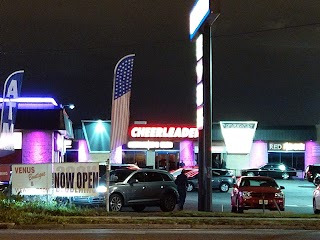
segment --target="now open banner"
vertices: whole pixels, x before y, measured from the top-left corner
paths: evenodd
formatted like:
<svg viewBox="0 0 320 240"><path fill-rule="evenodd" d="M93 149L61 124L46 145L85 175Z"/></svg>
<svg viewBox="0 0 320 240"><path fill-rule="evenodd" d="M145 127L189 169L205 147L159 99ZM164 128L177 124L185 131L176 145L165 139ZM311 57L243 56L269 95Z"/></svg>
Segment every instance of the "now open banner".
<svg viewBox="0 0 320 240"><path fill-rule="evenodd" d="M99 183L99 163L54 163L52 164L18 164L12 166L12 194L31 195L42 195L49 194L55 196L97 196L96 189Z"/></svg>

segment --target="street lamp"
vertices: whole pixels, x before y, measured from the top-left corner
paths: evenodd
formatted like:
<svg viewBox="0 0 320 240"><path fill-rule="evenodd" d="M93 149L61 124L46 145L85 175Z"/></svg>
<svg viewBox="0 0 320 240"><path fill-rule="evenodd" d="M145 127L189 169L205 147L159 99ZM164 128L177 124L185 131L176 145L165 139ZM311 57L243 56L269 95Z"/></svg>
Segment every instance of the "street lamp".
<svg viewBox="0 0 320 240"><path fill-rule="evenodd" d="M71 103L72 104L60 104L60 107L63 108L67 107L67 108L71 109L71 110L75 108L75 105Z"/></svg>

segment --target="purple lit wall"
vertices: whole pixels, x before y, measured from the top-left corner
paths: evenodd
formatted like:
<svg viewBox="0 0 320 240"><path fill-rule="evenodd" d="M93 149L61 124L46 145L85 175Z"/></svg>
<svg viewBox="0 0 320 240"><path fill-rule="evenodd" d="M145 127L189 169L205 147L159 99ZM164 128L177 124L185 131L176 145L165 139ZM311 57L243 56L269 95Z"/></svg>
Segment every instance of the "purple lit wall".
<svg viewBox="0 0 320 240"><path fill-rule="evenodd" d="M311 141L309 141L305 143L305 167L312 164L319 164L320 162L320 147L319 143Z"/></svg>
<svg viewBox="0 0 320 240"><path fill-rule="evenodd" d="M252 145L251 151L250 154L249 166L242 166L245 168L254 168L259 167L267 163L268 161L268 156L267 143L262 141L255 141Z"/></svg>
<svg viewBox="0 0 320 240"><path fill-rule="evenodd" d="M22 135L23 135L22 140L22 163L25 164L48 163L52 163L53 149L53 141L52 132L40 131L24 131Z"/></svg>
<svg viewBox="0 0 320 240"><path fill-rule="evenodd" d="M181 142L180 143L180 162L183 162L185 165L185 167L191 167L195 165L194 158L194 145L193 141L185 140Z"/></svg>
<svg viewBox="0 0 320 240"><path fill-rule="evenodd" d="M111 159L111 163L120 164L122 164L122 146L120 146L116 148L115 151L114 155Z"/></svg>
<svg viewBox="0 0 320 240"><path fill-rule="evenodd" d="M86 140L79 140L78 147L79 145L78 154L78 162L89 162L89 151Z"/></svg>

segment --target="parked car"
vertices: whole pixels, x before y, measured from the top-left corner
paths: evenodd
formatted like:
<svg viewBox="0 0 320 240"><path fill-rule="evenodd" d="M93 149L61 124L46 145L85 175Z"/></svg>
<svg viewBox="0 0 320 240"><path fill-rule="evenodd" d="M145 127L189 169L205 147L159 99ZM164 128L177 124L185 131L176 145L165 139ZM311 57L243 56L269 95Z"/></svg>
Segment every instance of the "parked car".
<svg viewBox="0 0 320 240"><path fill-rule="evenodd" d="M110 167L111 170L122 169L131 169L136 170L141 168L138 165L134 164L118 164L112 163ZM102 165L99 165L99 176L103 176L106 172L106 167L108 167L104 164L100 164Z"/></svg>
<svg viewBox="0 0 320 240"><path fill-rule="evenodd" d="M185 170L185 174L188 176L189 173L192 177L193 174L197 174L198 170L198 168L178 168L178 169L170 171L170 174L176 179L178 175L180 175L183 169Z"/></svg>
<svg viewBox="0 0 320 240"><path fill-rule="evenodd" d="M318 185L314 191L313 194L313 210L315 214L319 214L320 212L320 185Z"/></svg>
<svg viewBox="0 0 320 240"><path fill-rule="evenodd" d="M174 179L171 174L164 170L146 169L117 169L110 172L109 197L109 211L120 211L125 206L131 206L136 211L143 211L146 206L160 206L161 211L173 211L176 205L178 198L178 194L176 184L174 183ZM97 190L99 192L99 196L95 197L89 196L77 197L73 197L72 202L76 205L86 205L90 204L95 205L106 205L106 191L108 190L106 184L106 176L102 176L99 182L99 186Z"/></svg>
<svg viewBox="0 0 320 240"><path fill-rule="evenodd" d="M0 180L0 194L8 195L7 194L9 193L10 183L8 182L1 182Z"/></svg>
<svg viewBox="0 0 320 240"><path fill-rule="evenodd" d="M314 182L313 181L317 174L320 174L320 164L314 164L312 165L308 165L305 170L305 173L304 178L310 182Z"/></svg>
<svg viewBox="0 0 320 240"><path fill-rule="evenodd" d="M212 189L218 189L222 192L228 192L230 187L232 187L235 182L236 179L234 175L232 170L226 169L212 169ZM199 171L198 170L195 174L191 174L191 172L187 173L188 179L188 184L187 191L191 191L195 190L199 188L198 179L198 175Z"/></svg>
<svg viewBox="0 0 320 240"><path fill-rule="evenodd" d="M284 211L285 209L285 196L283 192L284 187L277 184L274 178L261 176L241 176L237 181L233 188L231 195L231 211L234 212L243 213L244 210L253 209L264 209Z"/></svg>
<svg viewBox="0 0 320 240"><path fill-rule="evenodd" d="M282 163L268 163L258 168L245 169L241 170L241 175L244 176L268 176L273 178L288 179L297 176L297 172L295 168L289 167Z"/></svg>

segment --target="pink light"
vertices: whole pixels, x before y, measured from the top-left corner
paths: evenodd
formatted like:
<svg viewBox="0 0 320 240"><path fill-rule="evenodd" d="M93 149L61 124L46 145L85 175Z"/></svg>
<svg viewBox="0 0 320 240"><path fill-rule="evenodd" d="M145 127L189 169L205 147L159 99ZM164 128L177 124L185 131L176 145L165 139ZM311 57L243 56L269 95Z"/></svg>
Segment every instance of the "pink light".
<svg viewBox="0 0 320 240"><path fill-rule="evenodd" d="M89 152L86 140L79 140L78 145L79 143L78 154L78 162L88 162L89 158Z"/></svg>
<svg viewBox="0 0 320 240"><path fill-rule="evenodd" d="M247 167L254 168L259 167L263 165L268 162L268 156L267 147L267 143L266 143L262 141L255 141L252 146L250 154L250 161L249 166L245 166Z"/></svg>
<svg viewBox="0 0 320 240"><path fill-rule="evenodd" d="M50 97L19 97L21 98L11 99L10 100L10 101L15 102L22 103L51 103L53 105L58 106L58 105L54 99ZM0 102L3 102L3 98L0 98ZM5 102L7 102L9 101L6 97Z"/></svg>
<svg viewBox="0 0 320 240"><path fill-rule="evenodd" d="M190 141L187 140L180 142L180 161L184 163L185 165L185 167L192 167L195 165L194 160L194 146L193 141Z"/></svg>
<svg viewBox="0 0 320 240"><path fill-rule="evenodd" d="M111 163L118 164L122 164L122 146L117 147L114 151L111 152L112 157L111 155Z"/></svg>
<svg viewBox="0 0 320 240"><path fill-rule="evenodd" d="M311 141L307 141L305 145L305 166L306 166L314 164L319 163L318 158L319 158L318 154L319 155L315 149L318 149L320 147L318 143Z"/></svg>
<svg viewBox="0 0 320 240"><path fill-rule="evenodd" d="M22 163L28 163L26 164L35 163L51 163L52 161L52 134L48 132L45 132L35 131L33 132L26 132L23 134L22 153Z"/></svg>

